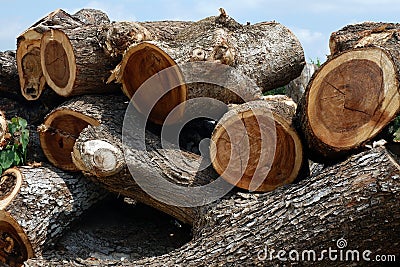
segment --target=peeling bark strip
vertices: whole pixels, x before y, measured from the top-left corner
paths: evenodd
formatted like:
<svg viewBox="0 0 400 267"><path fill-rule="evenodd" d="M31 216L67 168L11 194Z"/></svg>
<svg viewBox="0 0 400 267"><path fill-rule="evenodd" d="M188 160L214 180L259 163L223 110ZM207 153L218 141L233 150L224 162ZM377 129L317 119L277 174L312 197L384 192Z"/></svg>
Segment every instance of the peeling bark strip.
<svg viewBox="0 0 400 267"><path fill-rule="evenodd" d="M296 123L297 128L302 132L303 138L309 149L311 159L319 162L324 161L334 161L342 158L358 149L362 148L365 143L373 138L387 125L395 118L400 106L399 82L400 78L400 52L398 43L388 42L384 47L370 47L350 49L331 58L315 73L298 108Z"/></svg>
<svg viewBox="0 0 400 267"><path fill-rule="evenodd" d="M45 17L41 19L20 35L17 39L17 50L16 54L19 78L20 86L22 95L28 100L35 100L39 98L45 87L46 81L42 71L40 57L40 41L44 33L51 29L71 29L79 27L83 25L99 25L110 22L106 14L99 10L89 9L82 9L72 16L63 10L59 9L52 12Z"/></svg>
<svg viewBox="0 0 400 267"><path fill-rule="evenodd" d="M263 100L249 102L235 107L225 114L218 123L211 137L212 142L210 153L214 168L227 182L247 190L264 192L273 190L278 187L293 182L299 175L306 162L303 156L301 140L291 124L295 111L295 104L290 106L281 100Z"/></svg>
<svg viewBox="0 0 400 267"><path fill-rule="evenodd" d="M264 91L276 88L299 76L305 63L303 50L297 38L285 27L278 23L273 22L257 24L253 26L244 26L230 18L223 12L219 17L210 17L194 23L179 33L173 41L144 43L131 46L124 55L121 63L115 70L110 79L122 83L124 93L131 99L143 83L155 74L169 67L175 67L157 82L151 84L152 88L147 90L149 95L162 95L170 89L174 88L162 97L155 106L149 118L153 123L162 124L170 111L188 98L207 97L213 98L226 103L239 103L259 99L261 95L259 87ZM190 62L203 62L223 64L232 67L238 74L226 73L212 75L220 71L217 66L208 64L196 65L200 67L189 69L193 66L181 65ZM140 94L135 104L145 106L154 104L151 97ZM253 79L255 84L244 81L243 74ZM185 81L189 84L178 84ZM199 80L199 77L207 80ZM238 87L235 91L232 87ZM213 81L210 77L214 77Z"/></svg>
<svg viewBox="0 0 400 267"><path fill-rule="evenodd" d="M78 170L72 161L71 154L73 146L81 131L89 125L96 125L104 124L113 129L119 129L121 132L121 127L127 105L126 97L122 96L116 96L110 95L106 97L99 95L92 95L79 97L72 99L59 106L46 116L43 124L39 127L40 135L40 141L43 151L50 163L63 170L74 171ZM115 128L114 124L118 124L119 128Z"/></svg>
<svg viewBox="0 0 400 267"><path fill-rule="evenodd" d="M75 219L94 204L105 197L107 193L81 175L77 174L73 175L61 171L49 166L38 168L22 167L9 169L1 176L0 191L0 261L15 266L19 266L26 260L34 256L40 256L43 250L50 244L55 241L70 224Z"/></svg>
<svg viewBox="0 0 400 267"><path fill-rule="evenodd" d="M91 259L81 261L67 260L63 262L63 266L99 265L103 266L114 263L118 266L199 266L206 264L218 266L230 265L251 266L280 265L283 263L275 257L271 260L264 255L266 248L269 252L283 250L288 251L295 250L299 252L313 250L321 256L322 250L331 248L336 249L336 241L343 237L349 245L342 250L357 250L361 253L366 250L372 251L371 259L378 254L398 255L398 250L400 231L400 166L384 148L375 148L369 151L350 157L347 161L324 169L317 175L293 184L263 194L235 193L224 198L201 209L193 229L194 239L181 248L164 255L135 261L114 262ZM35 267L61 265L61 261L39 258L26 261L26 266ZM329 265L347 266L349 262L339 260L332 262L327 257L323 262Z"/></svg>

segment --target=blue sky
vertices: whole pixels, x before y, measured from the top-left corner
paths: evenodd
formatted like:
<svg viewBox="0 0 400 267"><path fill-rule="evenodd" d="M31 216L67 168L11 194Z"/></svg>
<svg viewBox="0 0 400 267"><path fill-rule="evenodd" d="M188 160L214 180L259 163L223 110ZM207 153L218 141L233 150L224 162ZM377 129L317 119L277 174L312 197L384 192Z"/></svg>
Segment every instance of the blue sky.
<svg viewBox="0 0 400 267"><path fill-rule="evenodd" d="M198 20L208 16L217 15L219 7L223 7L227 13L241 23L249 22L253 23L274 20L281 23L291 29L301 41L308 61L318 58L324 61L328 53L328 41L331 32L335 31L348 24L367 21L400 22L400 0L332 0L328 1L314 0L214 0L197 1L179 0L175 1L169 0L99 0L95 1L73 0L64 1L54 0L27 1L13 0L0 0L0 51L15 49L16 36L40 18L54 10L60 8L72 13L82 8L97 8L106 12L112 20L142 21L161 20Z"/></svg>

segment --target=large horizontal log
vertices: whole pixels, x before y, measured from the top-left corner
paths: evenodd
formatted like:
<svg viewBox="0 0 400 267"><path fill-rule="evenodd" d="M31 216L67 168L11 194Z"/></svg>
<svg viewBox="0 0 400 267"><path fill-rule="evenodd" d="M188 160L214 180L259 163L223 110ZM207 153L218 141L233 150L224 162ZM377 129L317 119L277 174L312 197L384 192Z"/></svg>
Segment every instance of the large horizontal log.
<svg viewBox="0 0 400 267"><path fill-rule="evenodd" d="M168 198L171 193L177 197L176 202L190 204L195 199L202 196L192 194L191 199L184 195L180 195L166 188L155 198L144 191L132 177L130 170L134 170L133 176L138 178L142 181L153 181L154 177L160 177L180 186L191 187L203 185L215 180L218 176L211 166L204 166L205 162L201 156L181 150L177 147L164 147L160 137L148 131L145 132L144 149L137 149L133 146L130 150L123 150L122 135L116 131L102 125L95 127L88 127L82 131L75 143L72 156L74 163L79 169L88 174L88 178L99 183L109 191L136 199L141 202L154 207L172 216L185 223L192 224L197 216L198 210L180 206L172 207L159 199ZM129 125L130 134L126 137L131 144L141 144L140 133L143 129L138 125ZM150 183L146 186L158 186Z"/></svg>
<svg viewBox="0 0 400 267"><path fill-rule="evenodd" d="M41 69L40 52L40 43L43 33L51 29L70 29L80 27L83 25L99 25L110 22L106 14L99 10L89 9L82 9L72 16L63 10L57 9L38 21L17 37L17 50L16 55L21 93L28 100L37 100L40 96L45 88L46 80Z"/></svg>
<svg viewBox="0 0 400 267"><path fill-rule="evenodd" d="M305 63L303 49L298 39L288 28L281 24L276 22L263 22L252 25L241 25L232 18L228 16L224 10L220 9L220 15L206 18L195 23L188 27L176 37L176 41L186 44L185 46L176 46L177 64L186 62L190 60L199 60L216 61L236 68L241 72L256 82L263 92L288 84L292 80L300 75Z"/></svg>
<svg viewBox="0 0 400 267"><path fill-rule="evenodd" d="M338 266L347 266L352 260L361 264L373 264L376 255L393 255L397 257L400 232L400 181L399 177L400 169L399 163L384 148L378 147L366 152L351 156L348 160L337 165L325 168L319 174L301 181L263 194L234 193L201 209L193 228L194 239L181 248L165 255L134 261L101 261L93 258L78 262L72 259L63 261L64 266L98 265L115 264L119 266L197 266L206 264L218 266L230 265L235 266L257 266L306 263L318 265L322 262L317 260L324 256L324 262ZM26 266L45 266L62 264L56 260L38 258L27 261ZM332 261L327 253L330 247L332 251ZM355 251L359 254L349 255L347 251ZM340 260L340 254L347 258L349 260ZM285 262L278 260L280 256L286 258Z"/></svg>
<svg viewBox="0 0 400 267"><path fill-rule="evenodd" d="M143 41L170 39L183 27L190 23L172 22L165 22L142 23L134 22L116 22L94 25L84 25L74 28L52 29L42 35L41 42L41 61L43 74L50 87L60 95L64 96L68 96L108 92L119 89L116 84L105 84L111 72L121 60L122 55L128 47ZM164 27L171 27L169 34L163 34L159 28Z"/></svg>
<svg viewBox="0 0 400 267"><path fill-rule="evenodd" d="M124 56L121 63L115 70L110 79L122 83L122 89L129 98L136 97L133 101L139 110L147 115L147 109L154 106L149 117L152 122L162 124L169 113L176 107L187 99L202 97L207 97L219 100L225 103L242 103L246 101L259 99L262 91L269 90L288 83L299 75L305 63L302 47L296 37L284 26L276 22L262 23L252 26L241 25L230 18L223 12L219 17L210 17L192 24L177 35L173 42L147 42L131 46ZM147 80L155 74L159 74L153 78L151 83Z"/></svg>
<svg viewBox="0 0 400 267"><path fill-rule="evenodd" d="M330 58L313 76L299 105L295 123L301 133L310 153L309 157L316 161L337 161L362 148L369 141L378 135L396 116L400 109L400 94L399 90L400 70L400 46L394 34L390 39L374 47L374 42L370 43L365 47L349 49Z"/></svg>
<svg viewBox="0 0 400 267"><path fill-rule="evenodd" d="M121 128L116 128L115 124L120 126L124 118L125 111L128 104L126 98L122 95L110 95L106 97L99 95L89 95L74 98L64 103L49 113L46 117L43 123L39 128L40 134L40 141L43 151L50 163L61 169L71 171L77 170L76 165L72 162L71 153L76 139L82 130L89 125L97 125L104 124L111 128L121 130Z"/></svg>
<svg viewBox="0 0 400 267"><path fill-rule="evenodd" d="M1 177L0 190L0 261L15 266L19 266L29 258L41 255L42 251L59 237L66 228L86 210L106 196L106 192L80 174L71 175L49 166L38 168L20 167L7 170Z"/></svg>

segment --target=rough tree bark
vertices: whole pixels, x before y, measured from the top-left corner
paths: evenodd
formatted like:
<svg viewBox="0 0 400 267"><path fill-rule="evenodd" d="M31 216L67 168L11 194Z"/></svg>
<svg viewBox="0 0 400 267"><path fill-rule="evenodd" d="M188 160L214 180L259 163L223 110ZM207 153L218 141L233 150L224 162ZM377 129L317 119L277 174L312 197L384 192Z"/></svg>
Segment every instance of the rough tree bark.
<svg viewBox="0 0 400 267"><path fill-rule="evenodd" d="M23 98L20 96L18 80L18 73L16 64L15 53L14 51L6 51L4 52L0 52L0 97L5 97L19 100Z"/></svg>
<svg viewBox="0 0 400 267"><path fill-rule="evenodd" d="M75 165L72 161L71 155L72 149L76 139L82 130L89 125L97 125L104 124L111 128L115 128L114 123L118 122L118 125L121 125L128 104L125 97L121 95L116 96L110 95L106 97L99 95L91 95L74 98L62 104L47 115L43 123L39 128L40 136L40 141L43 151L50 163L61 169L71 171L77 170ZM118 129L121 130L120 126Z"/></svg>
<svg viewBox="0 0 400 267"><path fill-rule="evenodd" d="M305 167L307 162L303 156L303 149L300 138L292 125L292 119L296 111L295 104L289 105L281 100L261 100L248 102L237 106L228 111L218 122L211 137L210 155L215 170L227 181L243 189L264 192L273 190L278 187L293 182L304 171L303 176L309 174Z"/></svg>
<svg viewBox="0 0 400 267"><path fill-rule="evenodd" d="M332 55L343 52L350 49L354 48L363 47L371 45L379 46L384 45L390 40L398 40L400 36L400 23L389 23L365 22L363 23L348 25L338 31L332 33L329 41L330 51Z"/></svg>
<svg viewBox="0 0 400 267"><path fill-rule="evenodd" d="M336 54L327 61L314 75L308 86L304 96L299 105L296 122L297 127L301 131L310 153L309 157L316 161L336 161L361 148L367 142L379 134L396 116L399 111L400 103L399 81L400 77L400 53L397 32L393 32L384 38L375 38L373 33L362 38L357 34L355 42L346 42L342 40L344 44L354 44L341 53ZM348 35L341 31L340 36L350 37L354 34L350 31Z"/></svg>
<svg viewBox="0 0 400 267"><path fill-rule="evenodd" d="M286 27L274 22L262 23L252 26L246 26L239 24L222 12L220 16L207 18L192 24L186 29L180 32L172 42L161 42L141 43L135 46L131 46L125 54L121 63L115 70L110 79L121 83L124 92L130 99L144 83L149 78L163 70L172 67L169 72L163 73L151 85L151 89L144 89L146 94L142 92L135 103L140 111L154 104L152 95L165 95L157 102L149 119L158 124L163 123L168 113L188 98L207 97L220 100L225 103L239 103L252 100L259 99L261 94L259 87L264 91L278 87L299 76L305 63L302 47L297 39ZM230 70L215 64L186 64L190 62L203 62L223 64L232 67ZM244 74L253 79L255 84L244 80Z"/></svg>
<svg viewBox="0 0 400 267"><path fill-rule="evenodd" d="M276 22L264 22L253 25L242 25L237 22L226 14L224 10L220 9L220 15L204 19L194 24L183 31L176 37L177 42L183 43L187 45L181 47L177 46L177 63L182 63L191 60L205 60L214 61L233 66L256 82L263 92L285 85L295 78L299 76L305 63L303 50L300 43L295 35L287 28L281 24Z"/></svg>
<svg viewBox="0 0 400 267"><path fill-rule="evenodd" d="M400 228L399 198L400 182L400 165L384 148L379 147L363 153L351 156L348 160L337 165L325 168L317 175L287 186L262 194L236 193L228 195L220 200L202 208L193 222L194 239L179 249L162 256L147 258L138 261L112 262L90 259L82 261L67 260L63 262L64 266L80 266L84 262L89 266L95 264L103 265L112 264L119 266L174 266L178 265L197 266L205 263L217 266L253 266L280 265L284 262L277 260L278 250L286 251L284 257L289 260L284 263L304 263L318 265L322 263L328 265L347 266L350 261L339 261L340 247L345 255L347 250L358 250L360 262L363 262L362 255L363 251L370 250L368 257L372 261L377 254L398 255ZM26 266L47 266L61 262L38 258L27 261ZM335 251L336 261L329 260L327 253L321 254L330 247ZM338 240L347 241L347 247L342 246L338 247ZM289 255L290 250L297 250L300 260L296 260L296 254ZM306 256L309 250L314 250L316 255ZM307 252L302 261L303 250ZM321 256L325 256L323 260L317 261ZM270 252L273 256L270 261Z"/></svg>
<svg viewBox="0 0 400 267"><path fill-rule="evenodd" d="M145 22L139 22L140 26L141 25L150 31L154 37L154 40L162 40L167 42L172 41L173 41L180 32L186 29L191 26L194 22L190 21L149 21Z"/></svg>
<svg viewBox="0 0 400 267"><path fill-rule="evenodd" d="M36 256L40 256L42 251L62 233L71 223L75 219L94 204L105 197L107 193L82 175L77 174L71 175L49 166L38 168L20 167L7 170L1 177L0 190L0 230L1 234L0 243L0 261L15 266L20 266L26 259Z"/></svg>
<svg viewBox="0 0 400 267"><path fill-rule="evenodd" d="M98 25L110 22L106 14L99 10L89 9L82 9L72 16L63 10L59 9L52 12L45 17L41 19L30 27L17 38L17 50L16 55L21 93L28 100L34 100L38 99L45 88L46 81L41 68L40 56L40 41L44 33L51 29L70 29L80 27L83 25Z"/></svg>
<svg viewBox="0 0 400 267"><path fill-rule="evenodd" d="M180 21L156 21L152 22L113 22L102 27L102 34L99 34L99 42L107 54L113 57L118 57L120 61L124 53L130 46L135 45L143 41L164 41L166 42L174 40L177 34L184 29L192 24L192 22Z"/></svg>

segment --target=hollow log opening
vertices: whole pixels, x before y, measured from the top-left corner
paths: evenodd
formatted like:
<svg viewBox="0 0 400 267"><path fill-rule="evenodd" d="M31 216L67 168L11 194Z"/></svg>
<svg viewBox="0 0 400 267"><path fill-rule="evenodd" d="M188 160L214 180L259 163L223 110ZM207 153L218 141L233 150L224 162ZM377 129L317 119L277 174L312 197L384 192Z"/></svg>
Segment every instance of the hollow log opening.
<svg viewBox="0 0 400 267"><path fill-rule="evenodd" d="M43 76L40 60L40 49L36 47L29 52L24 55L22 59L22 70L23 74L21 86L22 91L23 95L25 95L28 100L36 100L40 95L44 87L45 82Z"/></svg>
<svg viewBox="0 0 400 267"><path fill-rule="evenodd" d="M178 67L171 68L167 71L159 72L170 67L177 66L173 59L161 49L154 45L149 43L142 43L131 48L125 55L121 65L123 85L123 91L130 99L145 82L147 83L140 90L135 98L134 104L137 109L143 113L148 113L149 108L153 107L149 116L149 120L157 124L162 124L169 113L178 105L186 100L187 96L187 88L183 81L182 75ZM176 114L181 116L184 111L182 107ZM147 82L146 81L155 74L159 74ZM176 84L183 84L175 88ZM154 101L161 96L162 96L158 101ZM173 118L168 122L174 122ZM174 119L179 119L178 116Z"/></svg>
<svg viewBox="0 0 400 267"><path fill-rule="evenodd" d="M43 131L40 131L40 142L44 153L50 162L57 167L64 170L75 171L78 170L72 160L71 154L75 141L84 128L85 128L89 125L98 126L99 122L94 119L77 112L69 110L62 110L50 114L46 119L44 123L44 127Z"/></svg>
<svg viewBox="0 0 400 267"><path fill-rule="evenodd" d="M28 254L26 246L14 228L11 224L0 219L0 261L9 265L13 267L18 266L22 266L23 262L28 259ZM1 214L0 217L5 216L4 211L0 211Z"/></svg>
<svg viewBox="0 0 400 267"><path fill-rule="evenodd" d="M33 256L33 249L25 233L18 224L6 210L7 207L21 188L22 180L23 179L21 174L13 169L8 169L2 174L0 181L0 262L5 263L13 267L22 265L24 261Z"/></svg>
<svg viewBox="0 0 400 267"><path fill-rule="evenodd" d="M322 142L338 150L356 147L375 136L393 117L397 111L398 99L396 71L394 64L387 54L382 50L375 48L371 49L351 51L343 54L328 62L317 74L310 85L307 102L308 106L308 116L311 129L317 138Z"/></svg>
<svg viewBox="0 0 400 267"><path fill-rule="evenodd" d="M43 34L41 41L41 64L44 77L51 88L58 94L62 96L68 96L72 92L76 75L76 68L74 50L67 36L62 31L56 30L51 30Z"/></svg>

